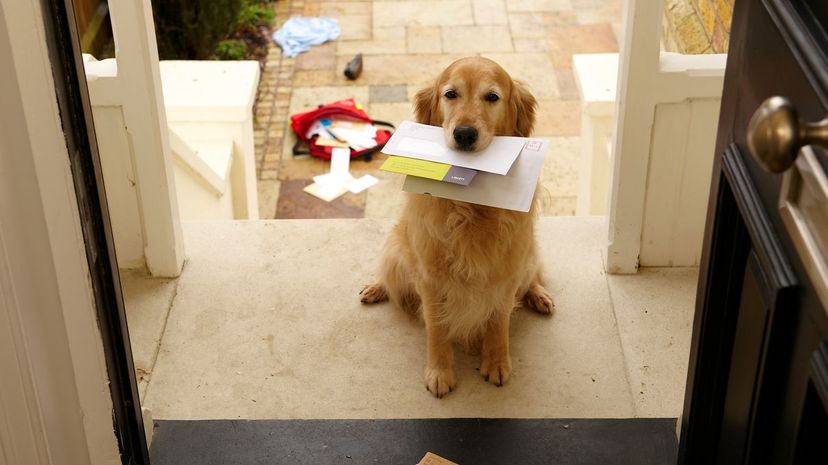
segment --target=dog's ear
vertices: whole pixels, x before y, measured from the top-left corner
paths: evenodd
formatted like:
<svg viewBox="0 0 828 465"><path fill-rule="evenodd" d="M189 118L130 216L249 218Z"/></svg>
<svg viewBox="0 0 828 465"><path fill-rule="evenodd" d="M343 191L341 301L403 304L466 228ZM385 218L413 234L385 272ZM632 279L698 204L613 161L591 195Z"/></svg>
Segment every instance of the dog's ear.
<svg viewBox="0 0 828 465"><path fill-rule="evenodd" d="M438 125L442 125L442 119L437 107L438 103L437 94L435 85L430 85L417 92L414 98L415 113L416 121L421 124Z"/></svg>
<svg viewBox="0 0 828 465"><path fill-rule="evenodd" d="M523 137L528 137L531 135L535 122L537 103L536 99L530 92L525 84L519 81L513 80L510 102L510 106L514 121L514 134Z"/></svg>

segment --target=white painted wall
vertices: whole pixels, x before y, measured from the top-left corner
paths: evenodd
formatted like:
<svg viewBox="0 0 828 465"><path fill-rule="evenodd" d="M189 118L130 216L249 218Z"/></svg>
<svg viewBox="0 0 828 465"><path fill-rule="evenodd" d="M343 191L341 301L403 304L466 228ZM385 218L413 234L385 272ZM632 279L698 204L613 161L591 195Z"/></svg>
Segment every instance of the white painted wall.
<svg viewBox="0 0 828 465"><path fill-rule="evenodd" d="M77 207L46 46L40 2L22 2L18 0L0 0L0 157L0 463L33 465L60 464L86 465L121 464L112 422L112 408L102 345L95 314Z"/></svg>

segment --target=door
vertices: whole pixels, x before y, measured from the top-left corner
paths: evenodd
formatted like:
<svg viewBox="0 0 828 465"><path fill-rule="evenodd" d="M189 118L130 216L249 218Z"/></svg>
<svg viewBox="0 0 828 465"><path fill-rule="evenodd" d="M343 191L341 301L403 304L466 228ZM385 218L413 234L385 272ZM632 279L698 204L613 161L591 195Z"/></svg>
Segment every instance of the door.
<svg viewBox="0 0 828 465"><path fill-rule="evenodd" d="M705 237L681 437L680 454L681 464L828 464L828 340L828 177L828 118L828 3L823 0L737 0L735 5Z"/></svg>

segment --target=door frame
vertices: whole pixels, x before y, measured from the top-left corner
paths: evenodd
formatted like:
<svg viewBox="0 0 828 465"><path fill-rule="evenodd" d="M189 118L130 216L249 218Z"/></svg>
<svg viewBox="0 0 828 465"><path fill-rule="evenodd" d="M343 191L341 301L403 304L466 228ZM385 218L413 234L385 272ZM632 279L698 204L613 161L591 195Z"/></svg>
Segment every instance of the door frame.
<svg viewBox="0 0 828 465"><path fill-rule="evenodd" d="M0 76L4 85L0 87L0 367L5 375L0 383L0 464L27 463L38 465L56 463L90 464L149 463L118 275L97 152L74 22L71 0L0 0Z"/></svg>

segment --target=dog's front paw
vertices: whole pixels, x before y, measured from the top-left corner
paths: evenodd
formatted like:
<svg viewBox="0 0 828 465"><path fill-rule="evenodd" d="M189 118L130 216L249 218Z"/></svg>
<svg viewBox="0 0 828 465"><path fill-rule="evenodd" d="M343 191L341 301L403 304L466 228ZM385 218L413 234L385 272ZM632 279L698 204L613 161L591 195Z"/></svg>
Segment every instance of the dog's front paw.
<svg viewBox="0 0 828 465"><path fill-rule="evenodd" d="M441 398L452 391L456 385L455 375L453 369L435 368L427 367L425 370L425 379L426 387L436 398Z"/></svg>
<svg viewBox="0 0 828 465"><path fill-rule="evenodd" d="M534 283L526 293L523 298L524 303L526 307L542 314L551 314L555 308L553 299L550 293L542 286Z"/></svg>
<svg viewBox="0 0 828 465"><path fill-rule="evenodd" d="M385 287L378 283L372 283L364 287L360 293L361 302L365 304L371 304L380 302L384 301L388 299L388 295Z"/></svg>
<svg viewBox="0 0 828 465"><path fill-rule="evenodd" d="M484 380L497 386L501 386L507 382L511 375L512 367L511 358L508 356L502 356L495 359L492 359L484 357L481 364L480 372L484 379Z"/></svg>

